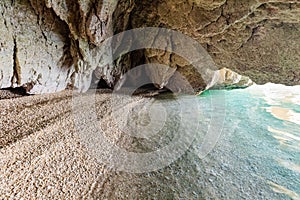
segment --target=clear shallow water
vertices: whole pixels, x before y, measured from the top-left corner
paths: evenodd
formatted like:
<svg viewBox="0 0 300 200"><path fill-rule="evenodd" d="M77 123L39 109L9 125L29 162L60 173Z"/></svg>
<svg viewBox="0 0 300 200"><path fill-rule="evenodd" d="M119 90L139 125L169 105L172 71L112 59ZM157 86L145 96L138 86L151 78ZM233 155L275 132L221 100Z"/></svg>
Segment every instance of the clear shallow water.
<svg viewBox="0 0 300 200"><path fill-rule="evenodd" d="M226 102L226 115L223 136L219 143L219 148L229 145L231 150L232 156L231 160L235 170L246 183L255 177L263 183L267 183L274 192L285 194L282 198L300 199L300 101L300 86L289 87L281 85L269 84L261 86L253 86L247 89L242 90L220 91L210 91L200 97L201 101L208 103L208 98L213 98L217 95L225 94ZM244 168L244 174L240 174L242 171L237 168ZM266 198L270 195L266 193Z"/></svg>
<svg viewBox="0 0 300 200"><path fill-rule="evenodd" d="M299 122L300 104L300 86L290 87L271 84L262 86L253 86L249 88L229 91L217 90L206 92L199 96L180 96L176 97L168 95L161 96L148 104L160 104L167 112L167 119L163 126L157 122L160 130L157 134L140 139L135 138L131 140L124 139L124 146L128 150L134 152L150 152L161 148L172 142L172 138L178 134L179 126L192 130L195 135L195 139L189 149L178 159L169 165L156 171L137 174L121 172L117 172L114 178L108 180L106 190L111 192L102 194L103 198L116 198L123 197L135 199L300 199L300 126ZM203 158L200 154L209 128L215 126L222 126L222 133L219 138L212 138L218 141L208 155ZM141 121L146 124L149 117L138 115L140 109L137 105L132 111L130 123ZM182 124L180 112L190 117ZM189 109L195 101L200 110L193 110ZM161 109L154 109L153 117L160 115ZM195 123L195 114L197 115L199 124ZM220 119L222 123L211 123ZM220 104L216 103L216 99L221 100ZM221 116L225 117L223 122ZM212 136L220 136L216 134Z"/></svg>

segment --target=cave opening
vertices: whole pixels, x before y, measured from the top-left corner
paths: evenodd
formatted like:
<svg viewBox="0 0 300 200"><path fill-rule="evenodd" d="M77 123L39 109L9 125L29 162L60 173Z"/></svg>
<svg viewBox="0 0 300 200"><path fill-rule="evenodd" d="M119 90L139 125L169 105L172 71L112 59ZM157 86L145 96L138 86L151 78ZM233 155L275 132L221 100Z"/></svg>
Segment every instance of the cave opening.
<svg viewBox="0 0 300 200"><path fill-rule="evenodd" d="M163 93L174 93L171 90L166 87L160 89L155 86L155 84L151 83L147 84L146 84L138 88L134 91L133 95L141 95L145 97L151 97L156 96Z"/></svg>
<svg viewBox="0 0 300 200"><path fill-rule="evenodd" d="M106 80L101 77L99 80L99 77L96 76L96 72L94 71L92 75L92 79L90 87L90 89L113 89L107 82Z"/></svg>
<svg viewBox="0 0 300 200"><path fill-rule="evenodd" d="M102 77L99 81L98 79L97 88L102 89L112 89Z"/></svg>

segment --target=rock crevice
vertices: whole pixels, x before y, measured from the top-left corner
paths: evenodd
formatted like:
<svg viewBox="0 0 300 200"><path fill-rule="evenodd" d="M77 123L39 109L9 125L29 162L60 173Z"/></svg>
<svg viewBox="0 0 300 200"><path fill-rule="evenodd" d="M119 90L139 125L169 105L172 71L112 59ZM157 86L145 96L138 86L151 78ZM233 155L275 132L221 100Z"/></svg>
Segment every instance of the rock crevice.
<svg viewBox="0 0 300 200"><path fill-rule="evenodd" d="M21 67L19 63L18 56L18 49L17 45L16 38L13 39L14 44L13 51L13 76L11 82L12 87L17 86L19 86L21 83Z"/></svg>

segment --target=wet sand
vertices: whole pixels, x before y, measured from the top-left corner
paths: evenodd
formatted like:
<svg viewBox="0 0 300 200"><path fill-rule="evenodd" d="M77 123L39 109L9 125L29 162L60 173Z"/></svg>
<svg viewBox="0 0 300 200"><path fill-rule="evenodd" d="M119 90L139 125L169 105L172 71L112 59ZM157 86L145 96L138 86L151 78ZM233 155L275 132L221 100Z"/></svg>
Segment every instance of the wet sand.
<svg viewBox="0 0 300 200"><path fill-rule="evenodd" d="M292 123L299 124L300 126L300 113L295 112L291 110L285 108L273 106L272 106L268 108L267 107L267 111L271 113L274 117L284 121L294 122Z"/></svg>

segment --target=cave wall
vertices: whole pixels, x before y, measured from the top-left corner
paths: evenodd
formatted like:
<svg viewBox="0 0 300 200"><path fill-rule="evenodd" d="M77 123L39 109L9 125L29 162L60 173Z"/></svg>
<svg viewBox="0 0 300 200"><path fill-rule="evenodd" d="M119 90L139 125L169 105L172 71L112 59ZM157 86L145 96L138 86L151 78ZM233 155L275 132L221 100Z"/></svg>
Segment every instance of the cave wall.
<svg viewBox="0 0 300 200"><path fill-rule="evenodd" d="M118 1L70 0L46 0L42 1L30 0L5 0L0 2L0 12L2 16L0 22L0 88L23 86L30 94L49 93L64 90L69 84L75 87L80 91L85 92L90 86L93 71L97 69L97 75L105 80L110 84L114 84L114 77L119 73L112 64L109 45L103 45L103 41L114 33L112 16L117 5ZM123 19L122 23L127 23Z"/></svg>
<svg viewBox="0 0 300 200"><path fill-rule="evenodd" d="M68 35L68 31L65 27L64 23L58 19L50 9L44 8L41 10L34 9L31 5L29 1L11 1L5 0L0 2L0 11L1 15L0 26L0 43L1 47L0 52L0 78L0 87L14 87L23 85L31 89L32 92L43 93L64 89L69 81L72 70L67 64L67 59L65 55L66 46L68 42L63 35ZM39 12L43 12L45 16L40 15Z"/></svg>
<svg viewBox="0 0 300 200"><path fill-rule="evenodd" d="M174 1L164 0L155 0L151 1L140 1L136 6L132 13L131 28L150 26L157 27L164 27L179 31L191 37L201 43L211 56L219 69L225 67L244 75L248 76L257 83L262 84L268 82L280 83L290 85L300 84L300 1L290 0L246 0L242 1L238 0L178 0ZM172 62L173 67L177 67L178 70L192 81L201 79L195 75L187 62L183 62L173 57ZM168 64L172 55L162 55L161 52L156 52L152 50L146 50L145 54L149 63L154 62L162 62Z"/></svg>
<svg viewBox="0 0 300 200"><path fill-rule="evenodd" d="M243 1L233 0L177 0L173 1L165 0L140 1L128 0L103 0L99 1L91 0L2 0L0 4L0 88L23 86L30 93L34 94L55 92L65 89L69 84L83 92L90 87L93 71L96 78L105 80L109 86L113 86L120 77L133 66L145 63L157 63L166 64L174 70L163 70L159 72L147 71L149 78L161 83L160 87L176 84L176 77L172 76L175 70L183 75L188 79L192 86L198 90L204 89L205 84L202 78L188 62L180 57L171 53L148 49L124 55L113 62L111 52L111 46L104 43L105 39L124 30L141 27L164 27L179 31L191 37L201 43L213 59L218 68L226 67L239 73L250 77L257 83L275 82L290 85L300 84L300 2L292 0L247 0Z"/></svg>

